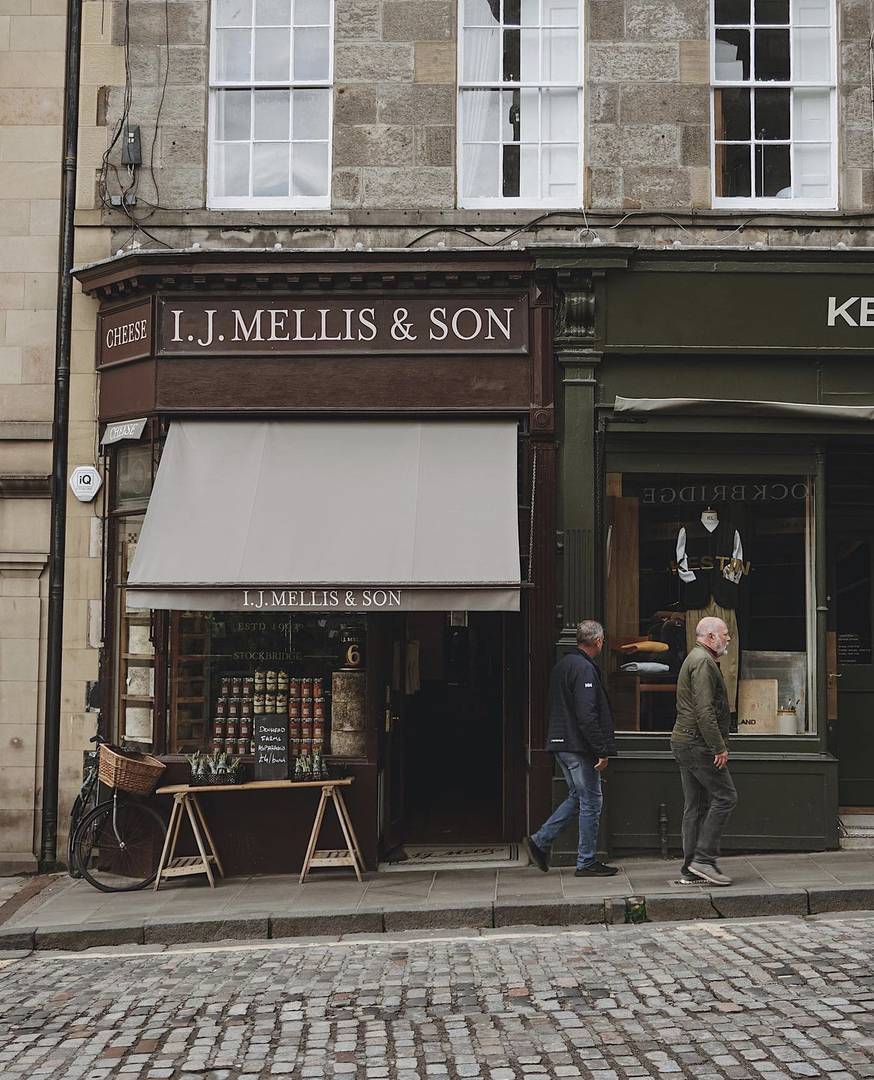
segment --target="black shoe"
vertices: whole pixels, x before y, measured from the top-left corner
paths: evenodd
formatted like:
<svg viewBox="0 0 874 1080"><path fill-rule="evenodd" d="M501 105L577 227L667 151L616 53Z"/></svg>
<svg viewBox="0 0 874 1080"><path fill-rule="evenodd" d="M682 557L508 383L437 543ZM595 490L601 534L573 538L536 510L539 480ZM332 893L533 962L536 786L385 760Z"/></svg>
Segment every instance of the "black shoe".
<svg viewBox="0 0 874 1080"><path fill-rule="evenodd" d="M701 886L706 883L700 878L692 874L688 869L683 869L675 884L686 886Z"/></svg>
<svg viewBox="0 0 874 1080"><path fill-rule="evenodd" d="M536 844L530 836L525 838L525 843L531 864L536 865L541 872L548 872L550 868L548 854Z"/></svg>
<svg viewBox="0 0 874 1080"><path fill-rule="evenodd" d="M584 877L592 876L599 877L603 877L612 876L618 873L618 867L610 866L597 861L585 867L576 869L575 876Z"/></svg>

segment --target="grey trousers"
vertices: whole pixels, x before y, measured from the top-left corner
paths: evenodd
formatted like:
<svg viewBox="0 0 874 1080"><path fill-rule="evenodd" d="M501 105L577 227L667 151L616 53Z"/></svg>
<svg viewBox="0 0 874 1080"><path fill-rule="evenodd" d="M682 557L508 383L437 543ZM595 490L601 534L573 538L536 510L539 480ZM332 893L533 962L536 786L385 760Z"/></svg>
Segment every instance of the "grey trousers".
<svg viewBox="0 0 874 1080"><path fill-rule="evenodd" d="M717 769L713 763L714 752L702 744L671 742L671 748L680 768L684 797L684 809L682 825L683 863L684 870L692 860L713 866L720 853L721 838L729 818L737 803L737 792L728 768Z"/></svg>

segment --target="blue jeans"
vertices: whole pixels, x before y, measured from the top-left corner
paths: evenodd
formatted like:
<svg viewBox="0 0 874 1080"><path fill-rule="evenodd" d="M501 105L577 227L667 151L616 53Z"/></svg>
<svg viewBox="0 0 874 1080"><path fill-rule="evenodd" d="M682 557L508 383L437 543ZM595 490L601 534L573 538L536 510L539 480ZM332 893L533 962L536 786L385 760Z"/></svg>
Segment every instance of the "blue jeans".
<svg viewBox="0 0 874 1080"><path fill-rule="evenodd" d="M531 838L538 847L548 852L554 840L574 819L578 817L579 841L577 861L577 869L589 866L597 861L597 841L599 822L603 800L600 774L594 767L596 759L589 755L562 752L555 755L568 786L569 796Z"/></svg>

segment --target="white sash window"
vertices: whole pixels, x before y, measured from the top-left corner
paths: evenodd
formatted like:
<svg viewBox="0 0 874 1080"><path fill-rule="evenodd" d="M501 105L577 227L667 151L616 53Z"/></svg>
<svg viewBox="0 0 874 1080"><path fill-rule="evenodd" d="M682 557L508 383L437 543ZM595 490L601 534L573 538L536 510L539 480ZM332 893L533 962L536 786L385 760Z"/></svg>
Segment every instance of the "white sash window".
<svg viewBox="0 0 874 1080"><path fill-rule="evenodd" d="M459 205L466 208L508 207L577 207L582 205L582 0L460 0L459 99L458 149L459 173Z"/></svg>
<svg viewBox="0 0 874 1080"><path fill-rule="evenodd" d="M809 208L836 208L836 160L835 17L833 0L713 0L712 77L714 207Z"/></svg>
<svg viewBox="0 0 874 1080"><path fill-rule="evenodd" d="M333 0L215 0L212 6L210 77L210 149L208 205L213 208L281 209L325 208L330 206L331 129L333 63Z"/></svg>

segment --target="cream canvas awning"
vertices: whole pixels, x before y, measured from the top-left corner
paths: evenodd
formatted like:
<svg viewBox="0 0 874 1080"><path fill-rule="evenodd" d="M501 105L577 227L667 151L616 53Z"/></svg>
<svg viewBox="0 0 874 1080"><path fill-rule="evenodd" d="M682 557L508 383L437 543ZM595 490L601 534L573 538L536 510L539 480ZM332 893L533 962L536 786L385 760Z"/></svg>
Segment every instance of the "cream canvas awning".
<svg viewBox="0 0 874 1080"><path fill-rule="evenodd" d="M127 583L128 607L186 610L296 610L372 612L382 610L519 610L519 561L516 423L507 421L183 421L172 422Z"/></svg>

